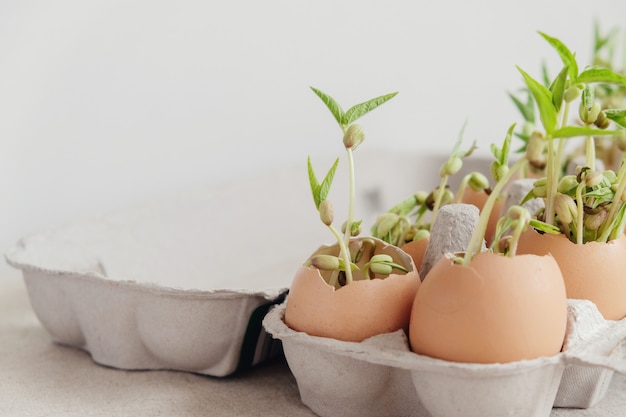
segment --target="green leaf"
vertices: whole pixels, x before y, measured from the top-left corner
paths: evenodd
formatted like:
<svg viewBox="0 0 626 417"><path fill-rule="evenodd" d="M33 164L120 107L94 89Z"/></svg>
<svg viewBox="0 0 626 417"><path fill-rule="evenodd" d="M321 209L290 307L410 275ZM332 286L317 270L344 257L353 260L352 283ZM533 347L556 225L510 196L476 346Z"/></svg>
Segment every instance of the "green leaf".
<svg viewBox="0 0 626 417"><path fill-rule="evenodd" d="M569 67L565 66L558 75L550 86L550 90L552 95L552 102L558 114L562 104L568 72L568 68Z"/></svg>
<svg viewBox="0 0 626 417"><path fill-rule="evenodd" d="M399 93L395 92L389 94L383 95L359 104L357 104L352 107L345 112L340 123L343 127L349 125L364 115L368 113L397 95Z"/></svg>
<svg viewBox="0 0 626 417"><path fill-rule="evenodd" d="M318 210L320 205L321 201L319 197L319 191L320 185L318 181L312 165L310 157L308 157L307 161L307 165L309 181L312 194L315 204L315 205Z"/></svg>
<svg viewBox="0 0 626 417"><path fill-rule="evenodd" d="M607 118L611 120L620 126L626 128L626 110L622 109L606 109L608 110L604 110L604 112Z"/></svg>
<svg viewBox="0 0 626 417"><path fill-rule="evenodd" d="M341 127L344 116L344 112L340 105L331 97L320 90L313 87L310 87L313 92L322 100L333 115L336 120Z"/></svg>
<svg viewBox="0 0 626 417"><path fill-rule="evenodd" d="M607 68L593 67L583 71L576 79L576 83L617 83L626 86L626 77L611 70Z"/></svg>
<svg viewBox="0 0 626 417"><path fill-rule="evenodd" d="M527 86L537 104L541 120L544 128L547 134L551 134L557 125L557 112L552 102L552 94L548 89L534 79L519 67L517 67L522 75Z"/></svg>
<svg viewBox="0 0 626 417"><path fill-rule="evenodd" d="M319 194L320 202L326 199L334 178L335 173L339 162L339 158L337 158L327 173L325 177L322 181L319 188Z"/></svg>
<svg viewBox="0 0 626 417"><path fill-rule="evenodd" d="M566 126L552 132L552 138L570 138L584 136L590 136L611 135L617 133L616 131L603 130L595 128L584 126Z"/></svg>
<svg viewBox="0 0 626 417"><path fill-rule="evenodd" d="M578 73L578 65L575 58L575 54L572 53L566 45L556 38L549 36L545 33L539 32L539 33L559 54L564 65L570 69L568 69L570 80L576 80Z"/></svg>
<svg viewBox="0 0 626 417"><path fill-rule="evenodd" d="M521 100L511 93L507 93L515 105L522 115L525 121L532 123L536 122L535 121L534 101L531 94L527 89L528 97L526 103L523 103Z"/></svg>
<svg viewBox="0 0 626 417"><path fill-rule="evenodd" d="M542 78L543 84L546 88L547 87L551 84L550 79L549 73L546 62L544 61L543 60L541 69L542 71Z"/></svg>
<svg viewBox="0 0 626 417"><path fill-rule="evenodd" d="M336 159L333 165L329 170L326 175L321 184L318 181L312 165L310 156L307 161L308 174L310 186L315 204L316 207L319 211L319 206L322 201L326 200L331 185L339 162L339 158Z"/></svg>

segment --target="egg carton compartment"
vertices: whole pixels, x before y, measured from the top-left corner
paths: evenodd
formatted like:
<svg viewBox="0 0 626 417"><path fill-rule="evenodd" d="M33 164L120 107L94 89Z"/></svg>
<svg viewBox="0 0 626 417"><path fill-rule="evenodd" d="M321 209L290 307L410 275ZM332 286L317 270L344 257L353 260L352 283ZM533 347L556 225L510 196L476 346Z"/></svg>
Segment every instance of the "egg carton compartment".
<svg viewBox="0 0 626 417"><path fill-rule="evenodd" d="M575 340L568 349L554 356L501 364L474 364L449 362L410 352L407 338L403 330L376 336L359 343L346 342L314 336L291 330L284 322L285 303L270 310L263 323L265 328L273 337L281 340L288 363L297 381L303 403L322 417L340 415L352 416L463 417L517 416L546 417L551 415L559 391L574 397L566 400L581 403L589 403L596 390L576 390L582 378L589 378L588 371L604 370L626 374L626 319L609 323L585 339ZM590 310L588 301L570 300L568 320L572 329ZM605 379L595 378L590 385L605 384ZM562 377L569 368L575 370L567 380Z"/></svg>
<svg viewBox="0 0 626 417"><path fill-rule="evenodd" d="M280 345L265 333L260 322L270 306L282 301L292 279L292 273L320 242L332 241L333 237L319 221L310 190L305 159L300 163L281 167L221 184L186 191L95 217L76 220L23 238L4 255L8 263L22 272L34 312L56 342L86 350L97 363L121 369L175 369L217 376L224 376L258 363L280 352ZM375 216L422 186L429 188L438 183L438 166L446 157L442 155L426 158L414 153L363 149L355 158L357 181L357 215L370 225ZM341 160L330 194L338 217L347 212L348 188L345 161ZM335 160L334 155L311 158L317 172L325 172Z"/></svg>

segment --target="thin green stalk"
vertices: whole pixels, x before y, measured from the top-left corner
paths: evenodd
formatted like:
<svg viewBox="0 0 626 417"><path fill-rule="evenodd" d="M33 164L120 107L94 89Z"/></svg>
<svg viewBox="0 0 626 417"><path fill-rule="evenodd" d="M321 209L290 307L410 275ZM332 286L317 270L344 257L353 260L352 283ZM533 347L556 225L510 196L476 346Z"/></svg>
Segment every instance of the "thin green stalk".
<svg viewBox="0 0 626 417"><path fill-rule="evenodd" d="M548 160L546 176L547 180L546 182L547 194L545 212L545 217L544 221L550 225L554 225L554 199L556 195L559 180L560 168L560 164L563 158L565 140L559 137L556 153L555 155L554 150L553 139L549 136L547 136L548 144ZM566 125L569 115L570 103L566 101L563 111L560 123L561 128Z"/></svg>
<svg viewBox="0 0 626 417"><path fill-rule="evenodd" d="M346 148L348 159L349 181L349 196L348 215L343 240L343 245L345 252L343 257L345 262L351 262L349 248L348 250L349 241L351 237L352 225L354 218L355 192L355 185L354 162L353 153L351 148ZM352 271L348 266L346 269L346 283L352 283ZM342 240L339 236L338 240Z"/></svg>
<svg viewBox="0 0 626 417"><path fill-rule="evenodd" d="M607 241L611 231L610 225L614 222L614 220L617 215L622 204L621 200L624 193L626 189L626 169L620 169L617 181L617 187L611 202L611 206L608 217L602 226L600 237L599 241ZM626 164L626 156L622 160L622 165Z"/></svg>
<svg viewBox="0 0 626 417"><path fill-rule="evenodd" d="M340 250L340 255L344 262L346 266L345 272L346 276L346 284L352 283L353 279L351 267L351 262L350 253L347 245L343 240L341 235L338 230L331 225L330 224L329 228L336 238L338 242ZM329 285L336 286L338 273L332 275L329 281Z"/></svg>
<svg viewBox="0 0 626 417"><path fill-rule="evenodd" d="M576 244L583 244L584 226L584 203L582 195L582 191L586 186L584 180L577 186L576 191L577 213L577 229Z"/></svg>
<svg viewBox="0 0 626 417"><path fill-rule="evenodd" d="M468 183L471 177L471 174L468 174L463 177L456 194L455 196L454 203L457 204L461 202L463 196Z"/></svg>
<svg viewBox="0 0 626 417"><path fill-rule="evenodd" d="M595 150L595 139L591 136L587 136L585 140L585 154L586 156L585 161L585 165L591 169L591 170L595 170L596 151Z"/></svg>
<svg viewBox="0 0 626 417"><path fill-rule="evenodd" d="M441 180L440 183L433 207L431 219L431 225L434 225L443 197L445 193L445 188L447 184L448 179L448 175L444 175Z"/></svg>
<svg viewBox="0 0 626 417"><path fill-rule="evenodd" d="M509 170L497 183L486 201L482 211L481 211L478 224L473 234L462 262L463 265L468 265L476 254L478 254L482 245L490 216L496 201L503 189L517 171L523 166L525 159L523 158L515 162L515 163Z"/></svg>
<svg viewBox="0 0 626 417"><path fill-rule="evenodd" d="M544 222L550 225L554 225L554 198L556 194L556 185L558 181L558 172L556 172L556 158L554 152L554 145L551 137L547 137L548 143L548 158L546 176L546 192L547 197L545 203L545 217Z"/></svg>

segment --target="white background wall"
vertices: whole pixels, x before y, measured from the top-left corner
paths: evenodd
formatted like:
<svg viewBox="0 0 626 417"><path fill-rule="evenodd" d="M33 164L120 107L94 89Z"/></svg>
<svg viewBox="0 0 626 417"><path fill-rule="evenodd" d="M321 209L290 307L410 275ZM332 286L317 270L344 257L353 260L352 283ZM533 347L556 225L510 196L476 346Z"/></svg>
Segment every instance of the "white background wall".
<svg viewBox="0 0 626 417"><path fill-rule="evenodd" d="M520 120L505 93L522 85L515 64L538 76L542 58L555 73L560 69L558 57L536 33L537 29L560 38L572 48L582 63L589 62L594 18L606 29L622 24L626 15L625 0L489 1L450 1L292 0L236 1L3 0L0 4L0 250L4 252L21 237L46 227L97 214L177 190L210 184L288 163L305 163L306 155L341 151L337 126L307 86L313 85L333 95L344 107L386 92L399 91L398 97L362 121L369 138L363 146L447 152L467 119L466 141L476 139L485 153L490 142L500 141L509 125ZM16 273L2 264L0 276Z"/></svg>

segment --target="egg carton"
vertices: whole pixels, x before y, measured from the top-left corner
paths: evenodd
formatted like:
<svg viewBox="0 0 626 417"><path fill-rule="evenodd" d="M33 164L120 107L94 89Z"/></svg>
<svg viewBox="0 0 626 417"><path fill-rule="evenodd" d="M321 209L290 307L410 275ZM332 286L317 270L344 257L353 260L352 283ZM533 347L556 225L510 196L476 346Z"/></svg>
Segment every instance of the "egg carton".
<svg viewBox="0 0 626 417"><path fill-rule="evenodd" d="M597 321L597 309L592 303L582 300L569 300L567 348L553 356L501 364L475 364L450 362L412 353L404 330L376 336L357 343L312 336L290 329L284 322L285 303L272 309L263 321L266 331L281 341L290 368L296 379L302 402L321 417L334 416L375 417L496 417L509 416L548 417L555 406L587 406L597 401L604 395L613 372L626 373L626 320L604 323L590 332L577 332L580 328Z"/></svg>
<svg viewBox="0 0 626 417"><path fill-rule="evenodd" d="M316 220L318 215L311 197L305 161L234 180L184 191L99 216L75 220L23 238L4 255L8 263L22 272L33 309L41 323L58 343L84 349L97 363L120 369L172 369L223 377L259 363L281 352L280 345L265 333L260 322L271 305L281 302L292 280L292 272L301 264L303 255L312 251L310 243L329 240L329 232ZM368 222L383 210L417 189L437 182L437 167L447 156L433 156L417 167L414 161L423 157L415 153L374 150L359 153L355 168L360 184L356 197L360 215ZM347 212L348 181L338 175L331 191L338 212ZM332 165L336 156L313 157L313 163L321 170ZM390 182L385 169L392 165L399 180ZM417 175L425 168L431 175ZM342 160L338 169L346 169Z"/></svg>

